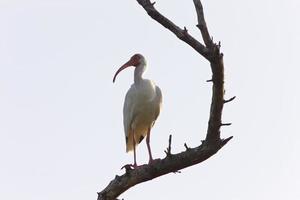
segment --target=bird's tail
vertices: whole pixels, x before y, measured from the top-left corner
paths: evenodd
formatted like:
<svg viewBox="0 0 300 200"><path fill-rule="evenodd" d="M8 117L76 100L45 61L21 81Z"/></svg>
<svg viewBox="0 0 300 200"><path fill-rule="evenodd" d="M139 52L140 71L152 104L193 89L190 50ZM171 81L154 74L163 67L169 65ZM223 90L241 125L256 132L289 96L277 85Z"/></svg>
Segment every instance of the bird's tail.
<svg viewBox="0 0 300 200"><path fill-rule="evenodd" d="M127 137L126 135L126 152L132 151L133 149L133 145L132 134L130 131Z"/></svg>
<svg viewBox="0 0 300 200"><path fill-rule="evenodd" d="M131 151L133 151L134 147L132 142L128 142L126 145L126 151L127 153ZM137 146L137 145L138 144L134 145Z"/></svg>
<svg viewBox="0 0 300 200"><path fill-rule="evenodd" d="M134 148L134 144L133 140L132 133L129 133L128 138L126 135L126 152L129 152L133 150ZM135 146L136 146L144 139L145 135L146 134L139 134L135 135L137 136L136 140L138 141L135 142Z"/></svg>

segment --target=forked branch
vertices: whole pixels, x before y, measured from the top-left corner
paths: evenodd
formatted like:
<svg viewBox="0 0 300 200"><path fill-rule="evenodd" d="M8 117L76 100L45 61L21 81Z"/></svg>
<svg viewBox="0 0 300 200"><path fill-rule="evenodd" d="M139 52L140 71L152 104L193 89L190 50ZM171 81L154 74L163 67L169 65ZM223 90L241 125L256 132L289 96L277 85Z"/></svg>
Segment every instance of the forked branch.
<svg viewBox="0 0 300 200"><path fill-rule="evenodd" d="M166 152L167 156L163 159L158 159L153 163L149 165L142 165L135 169L131 169L127 168L125 173L121 176L116 176L105 189L98 193L98 200L114 200L121 194L135 185L169 173L176 172L182 169L202 162L218 152L232 137L232 136L226 139L220 139L220 128L223 126L230 125L229 123L223 124L221 119L222 117L223 104L235 99L224 100L224 72L223 55L220 51L220 43L214 43L210 35L204 18L203 7L200 0L193 0L197 15L198 22L197 27L200 29L204 44L198 41L188 33L187 28L182 29L161 14L155 9L154 4L149 1L151 0L137 0L138 3L144 8L148 15L177 36L181 40L189 45L210 62L212 73L212 78L207 82L212 82L212 96L208 126L206 137L202 144L194 148L190 148L185 144L186 151L176 154L171 154L171 136L169 139L169 145Z"/></svg>
<svg viewBox="0 0 300 200"><path fill-rule="evenodd" d="M208 60L211 54L209 51L209 49L205 47L202 43L198 41L188 33L186 29L182 29L175 24L156 10L154 6L150 1L151 0L137 0L139 4L143 7L150 17L157 21L158 22L163 26L168 29L172 32L181 40L182 40L193 48L204 57Z"/></svg>

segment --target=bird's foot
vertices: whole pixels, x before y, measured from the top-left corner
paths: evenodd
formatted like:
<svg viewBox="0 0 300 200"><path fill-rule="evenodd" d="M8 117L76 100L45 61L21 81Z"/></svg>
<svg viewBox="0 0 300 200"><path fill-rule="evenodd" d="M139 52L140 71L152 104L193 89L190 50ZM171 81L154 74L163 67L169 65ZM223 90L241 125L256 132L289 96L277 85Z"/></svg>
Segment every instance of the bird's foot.
<svg viewBox="0 0 300 200"><path fill-rule="evenodd" d="M127 171L125 172L135 169L139 167L136 163L134 164L127 164L121 167L121 170L124 169Z"/></svg>

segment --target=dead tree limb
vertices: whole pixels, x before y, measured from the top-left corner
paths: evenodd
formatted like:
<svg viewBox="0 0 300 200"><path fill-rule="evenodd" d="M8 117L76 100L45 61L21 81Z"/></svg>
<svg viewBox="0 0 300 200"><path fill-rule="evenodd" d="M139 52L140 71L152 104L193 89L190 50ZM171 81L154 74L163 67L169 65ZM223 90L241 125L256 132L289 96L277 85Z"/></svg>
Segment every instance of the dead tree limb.
<svg viewBox="0 0 300 200"><path fill-rule="evenodd" d="M194 148L189 148L185 143L186 150L177 154L171 154L171 142L169 139L169 152L164 159L157 159L152 165L143 165L135 169L131 169L127 168L125 173L121 176L116 176L105 189L98 193L98 200L114 200L121 194L135 185L169 173L175 172L188 167L202 162L218 152L228 141L232 139L232 136L226 139L220 139L220 130L221 126L229 125L229 123L222 123L222 116L223 104L234 99L224 100L224 72L223 55L220 51L220 43L214 43L210 35L204 18L203 7L200 0L193 0L197 15L198 22L197 26L200 30L204 44L203 44L190 35L185 27L182 29L165 17L155 9L154 4L149 1L151 0L137 0L138 3L144 8L148 15L177 36L181 40L185 42L210 62L212 73L212 78L209 82L213 82L212 89L212 96L208 126L206 137L202 144Z"/></svg>

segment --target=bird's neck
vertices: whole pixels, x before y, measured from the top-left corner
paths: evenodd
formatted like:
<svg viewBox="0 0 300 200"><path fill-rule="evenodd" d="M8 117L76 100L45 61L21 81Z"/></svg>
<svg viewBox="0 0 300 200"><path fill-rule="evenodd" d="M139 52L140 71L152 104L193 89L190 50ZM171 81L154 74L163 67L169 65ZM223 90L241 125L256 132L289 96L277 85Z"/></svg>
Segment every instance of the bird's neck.
<svg viewBox="0 0 300 200"><path fill-rule="evenodd" d="M143 75L146 69L146 64L144 63L142 63L136 67L134 73L134 83L136 84L140 83L143 79Z"/></svg>

